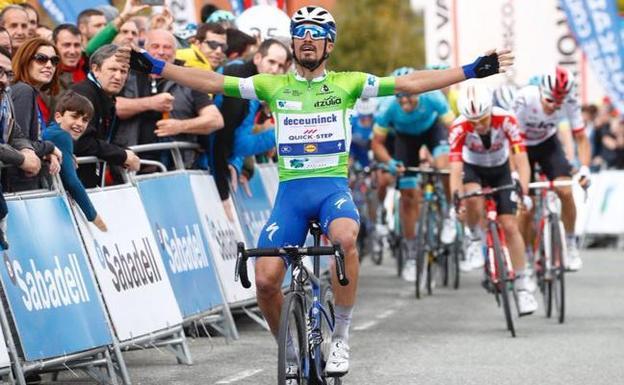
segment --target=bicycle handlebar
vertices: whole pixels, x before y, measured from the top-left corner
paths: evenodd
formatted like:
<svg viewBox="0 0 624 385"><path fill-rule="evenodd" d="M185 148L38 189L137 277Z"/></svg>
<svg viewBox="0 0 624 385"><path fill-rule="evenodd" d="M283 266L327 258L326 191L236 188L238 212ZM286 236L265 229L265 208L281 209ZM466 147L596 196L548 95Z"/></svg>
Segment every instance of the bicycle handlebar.
<svg viewBox="0 0 624 385"><path fill-rule="evenodd" d="M346 275L346 271L343 251L339 243L332 246L293 247L267 248L258 248L246 249L243 242L237 243L237 258L235 272L235 282L240 278L241 283L244 288L251 288L251 283L248 278L247 265L247 260L251 257L282 257L305 256L303 255L313 256L334 255L336 262L336 274L340 284L343 286L349 285L349 281Z"/></svg>
<svg viewBox="0 0 624 385"><path fill-rule="evenodd" d="M516 189L518 188L516 184L509 184L505 185L492 188L491 187L487 187L469 192L461 195L457 195L456 198L459 200L461 200L473 197L491 195L501 191L508 190Z"/></svg>
<svg viewBox="0 0 624 385"><path fill-rule="evenodd" d="M450 170L446 169L442 170L442 169L429 168L411 167L406 167L406 171L409 172L424 174L433 175L443 176L446 175L450 175Z"/></svg>
<svg viewBox="0 0 624 385"><path fill-rule="evenodd" d="M573 180L560 180L558 181L545 181L533 182L528 185L529 189L551 189L557 187L568 187L574 185L576 182Z"/></svg>

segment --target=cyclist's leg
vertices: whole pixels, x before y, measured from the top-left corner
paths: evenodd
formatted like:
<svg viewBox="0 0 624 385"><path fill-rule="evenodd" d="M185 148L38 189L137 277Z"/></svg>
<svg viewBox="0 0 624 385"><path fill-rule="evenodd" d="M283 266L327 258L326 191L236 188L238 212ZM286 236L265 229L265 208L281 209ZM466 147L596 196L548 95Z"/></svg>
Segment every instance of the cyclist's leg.
<svg viewBox="0 0 624 385"><path fill-rule="evenodd" d="M484 239L482 226L484 207L483 197L475 197L465 200L465 205L466 211L465 222L468 229L466 240L466 260L460 262L460 268L464 271L468 271L477 268L482 267L485 259L483 251ZM464 188L464 192L468 192L480 189L483 184L483 168L466 163L464 163L464 174L463 178Z"/></svg>
<svg viewBox="0 0 624 385"><path fill-rule="evenodd" d="M535 204L531 210L520 210L517 217L519 230L523 238L525 245L525 249L527 253L532 253L532 247L535 237L535 230L533 227L533 220L535 213ZM540 151L534 147L527 147L527 151L530 168L531 181L534 181L536 172L535 168L538 161ZM528 194L531 194L534 201L534 191L530 190Z"/></svg>
<svg viewBox="0 0 624 385"><path fill-rule="evenodd" d="M258 247L280 247L286 245L304 245L308 224L308 216L304 209L291 198L301 199L301 195L294 194L293 183L298 181L280 183L273 210L259 237ZM280 258L265 257L255 259L255 277L258 304L274 336L278 335L281 308L283 300L282 285L286 269L286 261Z"/></svg>
<svg viewBox="0 0 624 385"><path fill-rule="evenodd" d="M438 170L447 169L449 168L449 156L450 148L448 140L448 129L443 124L437 123L427 131L426 136L425 143L434 158L434 165ZM442 179L446 193L447 201L450 202L451 198L449 183L449 177L443 177Z"/></svg>
<svg viewBox="0 0 624 385"><path fill-rule="evenodd" d="M349 369L349 347L348 343L351 320L357 292L359 273L359 260L356 242L359 226L359 215L348 188L340 186L340 180L336 180L335 188L336 192L325 199L319 213L319 219L323 229L333 243L338 242L342 246L345 257L345 270L350 283L346 286L342 286L338 283L335 271L335 264L332 264L331 273L332 286L335 302L335 325L326 366L326 372L334 374L346 374Z"/></svg>
<svg viewBox="0 0 624 385"><path fill-rule="evenodd" d="M419 195L417 190L418 184L418 178L414 176L412 177L401 177L399 180L399 188L401 192L400 209L400 216L403 235L407 241L414 240L416 231L415 227L419 212ZM396 159L403 162L406 167L418 167L420 162L419 154L419 150L423 143L423 136L406 135L397 133L395 141Z"/></svg>
<svg viewBox="0 0 624 385"><path fill-rule="evenodd" d="M566 234L566 240L568 259L567 263L569 268L576 270L580 268L582 264L577 249L575 232L576 212L576 208L571 187L563 187L555 189L562 203L561 218ZM544 148L543 152L544 156L540 165L549 180L567 180L571 179L572 167L565 156L561 144L555 135L542 144Z"/></svg>

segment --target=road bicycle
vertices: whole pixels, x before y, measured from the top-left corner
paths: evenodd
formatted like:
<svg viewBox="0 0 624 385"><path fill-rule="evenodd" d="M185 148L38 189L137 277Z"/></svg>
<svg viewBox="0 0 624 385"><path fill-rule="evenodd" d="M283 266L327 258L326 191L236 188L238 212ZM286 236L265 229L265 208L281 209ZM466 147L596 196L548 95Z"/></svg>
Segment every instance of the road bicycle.
<svg viewBox="0 0 624 385"><path fill-rule="evenodd" d="M553 305L556 310L558 322L563 323L565 319L565 256L567 252L566 245L564 238L565 231L560 217L561 213L561 203L554 189L558 187L571 187L575 182L571 180L557 181L550 181L544 180L528 184L530 189L539 191L536 201L535 220L536 235L533 246L534 264L534 270L536 275L537 283L543 298L545 313L549 319L553 312Z"/></svg>
<svg viewBox="0 0 624 385"><path fill-rule="evenodd" d="M344 254L340 245L326 246L319 246L322 232L318 222L312 222L309 229L315 243L312 247L290 247L245 249L244 243L238 243L236 270L236 280L240 279L242 286L246 288L252 287L247 272L247 260L251 257L279 257L288 259L290 266L291 282L289 291L282 304L278 337L278 385L289 385L293 384L304 385L338 385L342 383L341 377L329 377L325 371L326 357L334 328L335 320L332 294L329 285L323 282L320 276L320 256L334 256L337 277L340 285L345 286L349 283L345 270ZM306 256L313 256L313 271L306 267L304 263Z"/></svg>
<svg viewBox="0 0 624 385"><path fill-rule="evenodd" d="M517 293L514 282L516 277L506 243L505 235L501 226L498 221L498 215L494 196L498 193L507 190L516 190L517 186L514 183L493 188L485 187L475 191L468 192L455 198L455 203L458 207L459 201L474 197L484 197L487 224L486 229L486 243L487 247L486 262L484 265L486 281L485 286L488 291L494 294L497 303L499 307L502 305L507 328L510 332L513 338L516 336L513 318L511 310L511 304L510 293L511 293L517 307Z"/></svg>

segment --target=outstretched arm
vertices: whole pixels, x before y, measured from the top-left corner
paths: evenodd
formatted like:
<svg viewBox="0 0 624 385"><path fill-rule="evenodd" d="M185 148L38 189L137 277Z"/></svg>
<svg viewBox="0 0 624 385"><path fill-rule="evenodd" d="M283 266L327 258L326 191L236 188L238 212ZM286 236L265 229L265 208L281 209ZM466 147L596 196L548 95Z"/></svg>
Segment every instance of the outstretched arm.
<svg viewBox="0 0 624 385"><path fill-rule="evenodd" d="M513 64L513 56L509 50L502 50L500 51L490 51L472 63L459 68L454 68L443 70L434 70L416 71L406 75L397 77L395 85L395 93L402 93L417 94L437 89L443 88L470 78L481 78L504 72L507 68Z"/></svg>
<svg viewBox="0 0 624 385"><path fill-rule="evenodd" d="M223 93L224 87L224 76L214 71L208 71L201 69L185 67L166 62L155 58L150 55L144 50L139 51L136 49L132 49L130 57L130 65L132 69L143 73L159 75L167 79L172 80L181 85L186 86L201 92L214 94L217 93Z"/></svg>

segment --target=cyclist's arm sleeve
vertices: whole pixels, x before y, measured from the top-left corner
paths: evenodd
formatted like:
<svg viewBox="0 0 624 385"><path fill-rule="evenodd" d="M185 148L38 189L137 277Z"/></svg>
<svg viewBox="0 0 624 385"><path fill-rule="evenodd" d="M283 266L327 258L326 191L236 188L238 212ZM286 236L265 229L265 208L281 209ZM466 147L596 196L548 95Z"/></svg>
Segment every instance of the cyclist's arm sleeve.
<svg viewBox="0 0 624 385"><path fill-rule="evenodd" d="M526 151L525 141L524 136L522 132L519 128L518 123L515 117L511 115L508 115L503 123L503 129L506 136L510 143L511 150L513 154L521 153Z"/></svg>
<svg viewBox="0 0 624 385"><path fill-rule="evenodd" d="M258 100L269 101L270 95L272 90L279 87L275 84L279 77L266 74L259 74L246 78L242 78L231 76L224 76L224 94L227 96L252 100Z"/></svg>
<svg viewBox="0 0 624 385"><path fill-rule="evenodd" d="M356 98L368 98L393 95L395 88L395 77L377 77L377 76L361 72L343 72L343 77L337 80L343 88L347 89L352 96Z"/></svg>
<svg viewBox="0 0 624 385"><path fill-rule="evenodd" d="M373 134L378 134L383 136L387 136L388 132L389 132L392 121L391 117L392 113L392 106L389 106L375 116L375 123L373 129Z"/></svg>
<svg viewBox="0 0 624 385"><path fill-rule="evenodd" d="M463 162L463 158L462 153L466 135L462 124L458 123L451 126L449 135L450 151L449 158L450 162Z"/></svg>

